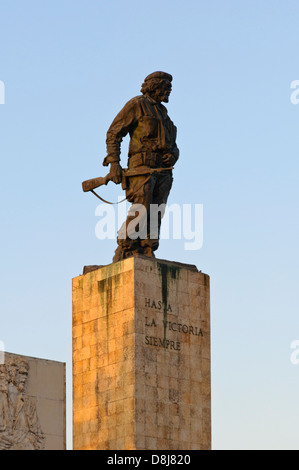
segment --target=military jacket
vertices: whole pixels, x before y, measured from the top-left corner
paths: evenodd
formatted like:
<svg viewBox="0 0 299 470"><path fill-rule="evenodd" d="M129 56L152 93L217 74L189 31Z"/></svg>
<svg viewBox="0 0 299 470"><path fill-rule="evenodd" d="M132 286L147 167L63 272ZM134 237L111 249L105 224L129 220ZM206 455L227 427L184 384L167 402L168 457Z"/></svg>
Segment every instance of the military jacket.
<svg viewBox="0 0 299 470"><path fill-rule="evenodd" d="M120 161L120 148L123 138L129 133L130 137L129 152L129 158L134 155L145 152L146 153L150 152L157 153L162 155L168 153L172 154L177 161L179 154L179 150L176 144L177 129L169 117L165 106L157 102L148 96L141 95L132 99L126 104L113 121L107 133L107 156L104 161L105 167L110 163Z"/></svg>

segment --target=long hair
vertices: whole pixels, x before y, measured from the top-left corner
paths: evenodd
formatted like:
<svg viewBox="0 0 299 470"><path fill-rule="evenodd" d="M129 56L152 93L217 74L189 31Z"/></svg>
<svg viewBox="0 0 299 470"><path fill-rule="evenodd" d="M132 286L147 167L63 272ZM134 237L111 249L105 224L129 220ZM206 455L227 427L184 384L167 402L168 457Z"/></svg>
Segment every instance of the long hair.
<svg viewBox="0 0 299 470"><path fill-rule="evenodd" d="M144 81L141 88L141 93L145 95L146 94L154 98L161 93L162 89L164 92L164 89L170 87L171 89L171 83L167 80L156 78L152 78L154 79Z"/></svg>
<svg viewBox="0 0 299 470"><path fill-rule="evenodd" d="M141 93L143 94L147 94L151 95L155 93L157 89L158 89L161 87L162 81L161 79L150 79L152 80L144 81L141 88Z"/></svg>

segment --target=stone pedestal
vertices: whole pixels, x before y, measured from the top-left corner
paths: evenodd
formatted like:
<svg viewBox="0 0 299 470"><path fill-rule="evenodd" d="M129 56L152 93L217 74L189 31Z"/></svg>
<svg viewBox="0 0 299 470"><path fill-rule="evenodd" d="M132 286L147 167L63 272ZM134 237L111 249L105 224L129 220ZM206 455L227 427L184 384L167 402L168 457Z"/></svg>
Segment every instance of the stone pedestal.
<svg viewBox="0 0 299 470"><path fill-rule="evenodd" d="M202 450L211 448L211 395L210 372L210 313L209 276L197 271L196 267L138 256L94 270L73 280L73 445L75 450Z"/></svg>

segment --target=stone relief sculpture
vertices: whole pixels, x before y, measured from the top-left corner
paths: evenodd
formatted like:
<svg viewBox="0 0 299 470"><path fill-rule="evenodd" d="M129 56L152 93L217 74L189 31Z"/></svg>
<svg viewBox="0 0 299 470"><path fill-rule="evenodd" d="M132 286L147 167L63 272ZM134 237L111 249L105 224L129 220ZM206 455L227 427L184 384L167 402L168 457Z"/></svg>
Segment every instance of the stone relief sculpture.
<svg viewBox="0 0 299 470"><path fill-rule="evenodd" d="M42 450L44 447L44 440L45 438L40 426L37 414L35 401L30 397L26 396L26 386L29 370L29 366L28 362L16 358L4 364L0 365L0 450Z"/></svg>

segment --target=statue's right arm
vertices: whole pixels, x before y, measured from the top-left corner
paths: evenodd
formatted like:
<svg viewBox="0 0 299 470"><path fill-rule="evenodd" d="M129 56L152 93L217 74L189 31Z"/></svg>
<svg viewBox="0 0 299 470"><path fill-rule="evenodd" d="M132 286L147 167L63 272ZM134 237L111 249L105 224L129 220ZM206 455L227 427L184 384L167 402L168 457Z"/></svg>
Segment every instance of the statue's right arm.
<svg viewBox="0 0 299 470"><path fill-rule="evenodd" d="M130 131L133 128L136 121L136 117L138 113L136 109L136 101L137 100L133 99L128 102L118 114L113 121L107 132L106 144L107 146L107 155L103 163L104 166L108 166L108 164L120 162L121 144L123 139Z"/></svg>

